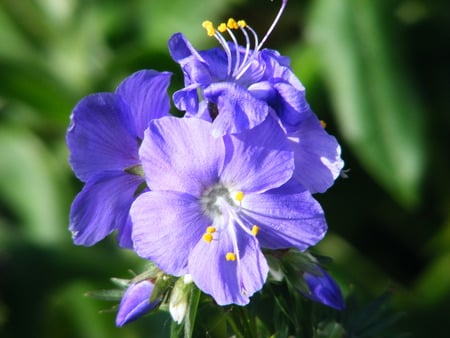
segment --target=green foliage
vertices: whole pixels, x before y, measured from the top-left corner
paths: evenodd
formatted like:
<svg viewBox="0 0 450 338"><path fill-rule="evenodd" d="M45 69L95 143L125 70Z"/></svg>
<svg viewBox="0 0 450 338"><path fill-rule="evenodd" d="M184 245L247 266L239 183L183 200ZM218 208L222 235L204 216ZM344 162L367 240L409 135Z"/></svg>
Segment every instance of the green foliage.
<svg viewBox="0 0 450 338"><path fill-rule="evenodd" d="M287 10L266 46L291 57L294 70L306 86L310 104L318 115L327 121L327 128L342 141L343 156L350 171L348 180L340 179L326 195L318 196L327 214L330 232L317 249L334 259L329 267L347 295L351 294L347 311L340 314L305 300L283 283L274 281L257 294L248 308L231 307L217 308L195 288L191 289L187 320L180 325L172 324L168 312L160 311L119 329L114 326L115 310L105 312L105 299L119 300L121 291L102 291L89 294L100 299L83 296L91 290L109 290L111 275L129 279L128 269L144 270L143 263L133 252L118 249L113 236L92 248L74 247L67 229L70 204L81 185L70 171L64 137L72 107L82 97L92 92L113 90L119 81L135 70L149 68L174 71L172 91L181 85L182 75L166 50L167 39L173 32L182 31L200 48L214 45L200 26L206 18L217 22L231 16L244 18L262 37L278 8L278 1L181 1L132 0L127 2L108 0L81 1L71 0L5 0L0 3L0 336L8 338L29 337L228 337L235 331L237 337L285 337L393 337L395 332L410 332L412 336L441 338L449 335L438 323L446 321L450 308L450 188L449 184L450 160L448 153L450 118L449 94L450 5L447 1L404 0L384 1L354 0L289 0ZM392 287L394 292L375 298L386 289Z"/></svg>
<svg viewBox="0 0 450 338"><path fill-rule="evenodd" d="M417 206L425 164L425 137L424 132L425 114L421 107L420 101L408 82L401 62L393 57L398 54L397 46L392 42L386 26L389 22L383 14L384 1L366 1L344 0L339 2L331 0L319 0L314 3L310 19L309 34L317 47L317 53L320 60L325 79L329 86L342 134L367 170L400 202L407 206Z"/></svg>

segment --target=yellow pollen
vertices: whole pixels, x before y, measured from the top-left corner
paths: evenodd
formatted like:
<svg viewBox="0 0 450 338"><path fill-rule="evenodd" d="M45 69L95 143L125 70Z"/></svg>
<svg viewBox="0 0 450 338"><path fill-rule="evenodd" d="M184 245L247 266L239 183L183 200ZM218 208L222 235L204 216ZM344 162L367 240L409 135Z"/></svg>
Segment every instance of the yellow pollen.
<svg viewBox="0 0 450 338"><path fill-rule="evenodd" d="M238 26L242 28L244 28L248 25L247 24L245 20L239 20L237 23Z"/></svg>
<svg viewBox="0 0 450 338"><path fill-rule="evenodd" d="M251 232L255 237L259 232L260 228L256 225L253 225Z"/></svg>
<svg viewBox="0 0 450 338"><path fill-rule="evenodd" d="M222 33L226 31L227 30L227 26L226 23L221 23L217 28L218 31Z"/></svg>
<svg viewBox="0 0 450 338"><path fill-rule="evenodd" d="M322 128L326 128L326 122L322 120L320 120L320 125L321 123Z"/></svg>
<svg viewBox="0 0 450 338"><path fill-rule="evenodd" d="M213 226L208 226L206 230L206 233L211 234L215 232L216 232L216 228Z"/></svg>
<svg viewBox="0 0 450 338"><path fill-rule="evenodd" d="M207 35L210 36L214 36L215 32L215 29L212 22L208 20L207 20L202 23L202 27L207 31Z"/></svg>
<svg viewBox="0 0 450 338"><path fill-rule="evenodd" d="M235 261L236 259L236 255L234 253L230 252L228 252L225 257L227 261Z"/></svg>
<svg viewBox="0 0 450 338"><path fill-rule="evenodd" d="M203 239L207 242L210 243L213 239L213 235L210 233L206 233L203 235Z"/></svg>
<svg viewBox="0 0 450 338"><path fill-rule="evenodd" d="M235 19L231 18L229 18L227 22L227 27L231 29L238 29L239 27Z"/></svg>
<svg viewBox="0 0 450 338"><path fill-rule="evenodd" d="M235 199L240 202L243 200L244 196L244 192L240 191L237 191L235 195Z"/></svg>

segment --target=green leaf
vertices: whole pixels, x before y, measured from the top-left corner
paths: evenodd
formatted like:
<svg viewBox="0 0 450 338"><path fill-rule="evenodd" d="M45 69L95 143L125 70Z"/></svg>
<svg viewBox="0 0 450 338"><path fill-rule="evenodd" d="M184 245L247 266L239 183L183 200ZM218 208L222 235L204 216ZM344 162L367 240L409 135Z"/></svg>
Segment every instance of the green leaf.
<svg viewBox="0 0 450 338"><path fill-rule="evenodd" d="M55 158L34 135L20 128L5 125L0 128L0 194L4 200L2 200L11 210L16 217L21 221L19 230L26 238L41 244L49 244L64 243L64 239L69 241L70 237L67 231L67 207L64 192L68 187L62 184L61 169L65 166L56 162Z"/></svg>
<svg viewBox="0 0 450 338"><path fill-rule="evenodd" d="M100 304L82 296L86 289L91 289L92 285L87 284L84 282L77 282L65 286L58 291L50 301L47 311L49 320L45 322L47 334L44 333L43 336L51 336L51 333L55 334L57 332L63 336L68 337L104 338L117 337L115 333L117 330L113 324L113 316L109 315L99 315Z"/></svg>
<svg viewBox="0 0 450 338"><path fill-rule="evenodd" d="M394 56L399 53L385 30L387 17L383 16L381 7L385 2L366 0L359 1L353 0L317 0L313 4L308 30L323 68L323 75L329 86L339 125L342 134L368 172L399 202L409 208L419 201L419 190L424 168L424 114L417 99L418 96L409 85L404 69Z"/></svg>
<svg viewBox="0 0 450 338"><path fill-rule="evenodd" d="M65 127L68 123L71 110L75 101L67 88L50 73L40 65L0 59L0 71L3 81L0 82L0 95L6 97L8 102L21 101L34 110L30 110L42 129L47 128L53 125ZM10 119L14 119L14 112L6 111L6 115L11 115Z"/></svg>
<svg viewBox="0 0 450 338"><path fill-rule="evenodd" d="M344 337L345 332L341 324L334 322L329 322L324 325L319 327L317 331L317 338L339 338Z"/></svg>

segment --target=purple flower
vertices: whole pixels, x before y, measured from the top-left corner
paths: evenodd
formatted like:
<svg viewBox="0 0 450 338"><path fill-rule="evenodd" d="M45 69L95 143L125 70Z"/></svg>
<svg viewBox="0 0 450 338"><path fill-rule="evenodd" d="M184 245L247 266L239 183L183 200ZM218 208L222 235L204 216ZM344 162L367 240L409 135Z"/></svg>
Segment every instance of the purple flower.
<svg viewBox="0 0 450 338"><path fill-rule="evenodd" d="M251 129L264 121L269 113L270 109L274 110L286 127L295 128L303 119L309 107L305 99L305 91L303 86L293 74L289 67L288 59L274 50L264 49L260 51L252 51L236 45L226 43L222 44L228 51L228 53L220 47L198 52L181 33L176 33L169 41L169 49L173 58L181 65L185 76L185 87L175 93L173 98L177 108L187 112L189 116L200 116L213 120L213 136L220 136L232 133L238 133L246 129ZM241 70L230 73L229 67ZM200 89L201 97L197 96Z"/></svg>
<svg viewBox="0 0 450 338"><path fill-rule="evenodd" d="M131 248L131 222L129 216L129 209L139 190L145 183L143 177L138 173L141 171L138 150L146 128L151 120L168 115L169 107L169 98L166 92L170 79L171 73L148 70L142 70L131 75L120 84L114 93L99 93L90 95L82 99L74 108L66 138L70 153L69 161L75 174L85 185L72 204L70 215L70 226L75 244L90 246L98 242L113 231L118 229L118 240L121 247Z"/></svg>
<svg viewBox="0 0 450 338"><path fill-rule="evenodd" d="M231 19L215 28L210 21L204 21L203 26L207 31L208 35L216 38L221 46L205 51L197 51L190 43L182 33L176 33L170 39L168 45L172 57L182 68L185 79L185 87L175 93L173 99L178 109L188 112L188 116L198 116L213 120L213 136L220 136L253 128L263 122L271 111L275 112L286 129L296 128L310 110L305 98L305 88L291 71L288 58L280 55L277 51L268 49L261 49L265 41L277 23L288 1L283 1L280 11L262 41L258 44L258 37L254 30L243 20L237 21ZM246 42L245 47L239 46L233 31L240 30L244 37ZM228 33L233 41L227 42L222 33ZM251 39L254 39L254 47L251 46Z"/></svg>
<svg viewBox="0 0 450 338"><path fill-rule="evenodd" d="M140 195L133 204L130 212L133 223L132 237L137 254L151 260L167 273L177 276L189 274L200 289L214 298L218 304L247 304L251 295L262 288L268 274L268 266L260 248L278 249L294 247L302 251L318 242L326 233L326 224L322 209L307 190L291 178L294 168L293 155L283 131L275 120L270 117L253 129L239 134L216 138L211 135L211 123L200 119L181 119L167 117L152 122L147 130L139 152L149 191Z"/></svg>
<svg viewBox="0 0 450 338"><path fill-rule="evenodd" d="M144 280L130 285L124 294L121 300L116 318L116 325L120 327L135 320L154 309L160 302L160 300L152 302L150 302L150 297L154 288L154 284L147 280Z"/></svg>
<svg viewBox="0 0 450 338"><path fill-rule="evenodd" d="M331 307L338 310L345 310L345 302L343 296L339 287L330 275L324 270L320 267L316 266L318 273L314 273L304 272L303 277L306 282L309 289L309 293L303 292L301 293L309 299L323 304Z"/></svg>
<svg viewBox="0 0 450 338"><path fill-rule="evenodd" d="M332 185L341 172L344 164L341 158L341 149L335 138L326 132L306 101L304 87L291 70L288 58L280 55L276 50L260 49L277 22L286 4L285 0L277 16L268 32L259 44L257 34L243 21L236 21L232 19L214 28L211 22L207 21L203 24L209 35L215 37L219 42L221 47L198 52L181 33L174 34L169 41L169 49L173 59L180 64L184 74L185 87L174 94L173 99L178 108L187 112L186 117L194 116L212 122L212 135L217 137L227 134L235 134L253 128L263 122L269 115L276 116L289 139L295 159L296 169L293 177L313 193L324 192ZM246 47L239 46L233 32L240 29L246 40ZM227 42L221 32L228 32L233 42ZM255 47L251 48L250 35L255 39Z"/></svg>

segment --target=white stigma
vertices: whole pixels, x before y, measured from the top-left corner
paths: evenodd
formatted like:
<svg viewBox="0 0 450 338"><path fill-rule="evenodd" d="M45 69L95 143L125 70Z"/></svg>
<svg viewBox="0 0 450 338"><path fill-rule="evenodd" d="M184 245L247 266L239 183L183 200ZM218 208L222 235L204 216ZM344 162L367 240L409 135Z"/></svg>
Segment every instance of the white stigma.
<svg viewBox="0 0 450 338"><path fill-rule="evenodd" d="M203 212L213 220L222 216L228 207L235 207L236 205L234 201L228 188L223 185L219 183L208 189L204 193L200 200L202 207Z"/></svg>

